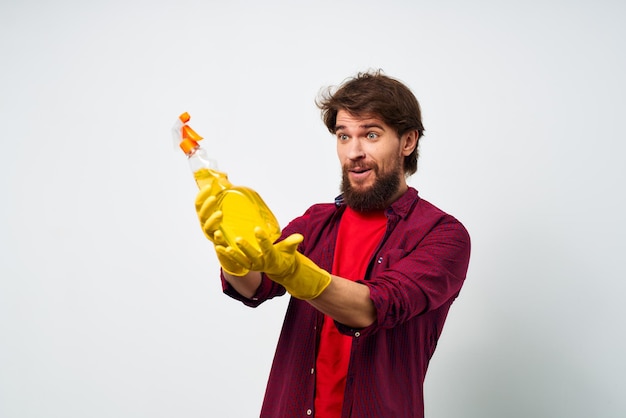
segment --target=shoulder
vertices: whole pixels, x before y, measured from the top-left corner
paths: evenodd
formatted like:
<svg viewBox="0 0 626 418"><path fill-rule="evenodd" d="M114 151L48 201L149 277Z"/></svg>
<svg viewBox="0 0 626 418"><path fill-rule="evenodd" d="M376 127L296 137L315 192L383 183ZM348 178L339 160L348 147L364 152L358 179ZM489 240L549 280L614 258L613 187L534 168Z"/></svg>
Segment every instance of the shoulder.
<svg viewBox="0 0 626 418"><path fill-rule="evenodd" d="M407 220L410 225L416 226L420 225L420 229L435 230L444 229L455 234L460 238L469 240L469 233L461 221L454 216L427 200L419 197L412 208L408 213Z"/></svg>
<svg viewBox="0 0 626 418"><path fill-rule="evenodd" d="M337 212L342 210L340 205L336 203L317 203L312 205L300 216L294 219L294 221L300 219L305 218L309 220L321 220L326 219L333 216Z"/></svg>

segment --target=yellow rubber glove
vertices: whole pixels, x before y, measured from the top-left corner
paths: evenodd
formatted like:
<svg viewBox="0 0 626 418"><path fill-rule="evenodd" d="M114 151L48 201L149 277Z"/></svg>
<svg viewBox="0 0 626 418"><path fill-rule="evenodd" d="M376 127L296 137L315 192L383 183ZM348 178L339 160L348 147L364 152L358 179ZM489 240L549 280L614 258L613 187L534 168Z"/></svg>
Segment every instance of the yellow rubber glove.
<svg viewBox="0 0 626 418"><path fill-rule="evenodd" d="M291 295L299 299L313 299L319 296L331 282L331 275L319 267L311 260L297 251L297 247L303 241L303 236L299 234L293 234L276 244L272 243L263 229L257 226L255 233L261 251L259 251L243 239L237 239L238 251L230 247L216 245L216 251L225 258L238 265L254 271L264 272L270 279L284 286Z"/></svg>
<svg viewBox="0 0 626 418"><path fill-rule="evenodd" d="M216 210L216 196L210 195L211 187L205 187L200 190L196 199L196 208L204 235L216 246L226 246L227 244L220 229L220 225L223 218L222 211ZM250 270L237 263L229 257L225 257L216 251L218 260L223 270L227 273L234 276L245 276Z"/></svg>
<svg viewBox="0 0 626 418"><path fill-rule="evenodd" d="M216 210L217 208L217 201L216 196L211 194L212 190L211 186L206 186L201 188L196 197L195 206L199 221L200 221L201 227L204 234L211 242L215 242L214 235L219 228L221 221L222 212Z"/></svg>
<svg viewBox="0 0 626 418"><path fill-rule="evenodd" d="M217 257L221 267L222 267L223 271L233 276L245 276L250 270L237 262L231 257L224 256L217 250L219 247L224 248L227 244L225 240L221 231L217 230L214 234L214 241ZM221 219L221 212L219 212L219 219Z"/></svg>

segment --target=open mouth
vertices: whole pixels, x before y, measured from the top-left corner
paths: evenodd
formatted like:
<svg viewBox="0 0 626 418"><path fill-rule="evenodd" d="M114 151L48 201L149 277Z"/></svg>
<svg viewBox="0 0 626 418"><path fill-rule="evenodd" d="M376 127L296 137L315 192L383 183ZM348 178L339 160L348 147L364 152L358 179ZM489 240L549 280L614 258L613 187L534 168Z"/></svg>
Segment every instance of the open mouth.
<svg viewBox="0 0 626 418"><path fill-rule="evenodd" d="M358 166L356 167L352 167L348 170L353 173L358 174L364 173L371 170L371 168Z"/></svg>
<svg viewBox="0 0 626 418"><path fill-rule="evenodd" d="M372 168L362 167L354 167L350 169L349 170L349 174L353 181L355 181L359 182L364 181L368 178L369 178L369 174L372 172Z"/></svg>

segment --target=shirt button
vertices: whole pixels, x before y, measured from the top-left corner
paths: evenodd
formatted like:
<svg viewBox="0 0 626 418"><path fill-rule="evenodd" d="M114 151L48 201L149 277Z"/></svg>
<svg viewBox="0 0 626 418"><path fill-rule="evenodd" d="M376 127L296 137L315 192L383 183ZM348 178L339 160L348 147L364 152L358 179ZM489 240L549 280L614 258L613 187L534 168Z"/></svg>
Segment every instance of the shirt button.
<svg viewBox="0 0 626 418"><path fill-rule="evenodd" d="M360 332L355 332L354 336L357 337L361 336L360 335Z"/></svg>
<svg viewBox="0 0 626 418"><path fill-rule="evenodd" d="M309 408L306 412L308 416L311 416L312 414L312 410L310 409Z"/></svg>
<svg viewBox="0 0 626 418"><path fill-rule="evenodd" d="M314 374L314 368L311 368L311 369L310 373L313 374Z"/></svg>

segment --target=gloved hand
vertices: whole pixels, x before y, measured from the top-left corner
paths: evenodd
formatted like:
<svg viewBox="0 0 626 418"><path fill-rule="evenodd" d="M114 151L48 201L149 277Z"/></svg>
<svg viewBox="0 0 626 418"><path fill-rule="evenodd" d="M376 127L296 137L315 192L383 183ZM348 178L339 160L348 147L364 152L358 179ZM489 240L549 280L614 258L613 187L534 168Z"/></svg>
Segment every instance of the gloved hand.
<svg viewBox="0 0 626 418"><path fill-rule="evenodd" d="M222 211L216 210L216 196L210 195L211 191L211 187L205 187L200 190L197 196L195 204L202 229L206 237L216 246L228 246L220 229L220 227L223 217ZM250 270L233 261L231 258L225 257L216 251L218 260L223 270L227 273L234 276L245 276Z"/></svg>
<svg viewBox="0 0 626 418"><path fill-rule="evenodd" d="M222 232L220 230L216 230L214 234L214 243L218 260L223 271L233 276L245 276L249 271L249 269L243 266L234 260L230 257L225 256L218 251L218 248L224 248L228 245L224 239ZM221 212L218 211L219 215L219 219L221 222Z"/></svg>
<svg viewBox="0 0 626 418"><path fill-rule="evenodd" d="M217 201L216 196L211 194L212 190L211 186L207 186L202 188L201 188L196 197L195 204L196 211L204 234L211 242L215 242L214 234L219 228L221 221L222 213L216 210L217 208Z"/></svg>
<svg viewBox="0 0 626 418"><path fill-rule="evenodd" d="M250 270L263 272L272 280L284 286L291 295L300 299L313 299L319 296L331 282L331 275L319 267L308 258L297 251L297 247L304 238L299 234L293 234L274 245L269 239L266 232L258 226L254 231L261 251L259 251L243 239L237 239L238 251L230 247L225 247L221 245L216 245L216 250L224 259L228 259L233 263Z"/></svg>

